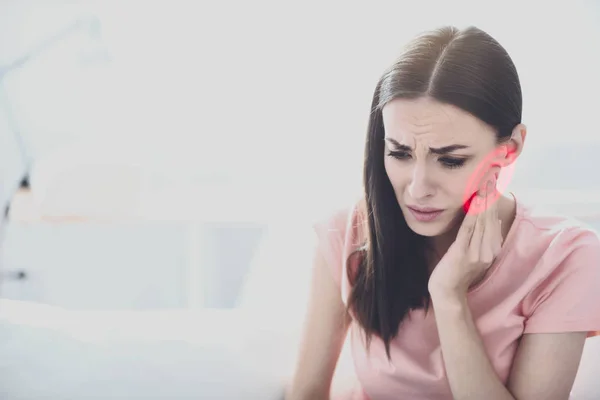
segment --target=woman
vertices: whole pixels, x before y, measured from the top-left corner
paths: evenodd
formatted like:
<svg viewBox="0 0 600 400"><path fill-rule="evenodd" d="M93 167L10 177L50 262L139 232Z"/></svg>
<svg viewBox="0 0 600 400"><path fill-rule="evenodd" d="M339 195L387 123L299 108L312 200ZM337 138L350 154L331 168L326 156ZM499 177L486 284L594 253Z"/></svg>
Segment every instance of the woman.
<svg viewBox="0 0 600 400"><path fill-rule="evenodd" d="M518 73L506 50L485 32L473 27L463 30L448 27L417 36L377 84L373 98L365 150L364 173L364 199L348 211L341 212L316 227L320 243L314 262L310 306L296 372L289 393L289 399L328 399L332 376L348 329L351 333L352 354L360 387L349 399L492 399L547 400L568 398L575 377L586 337L600 328L600 240L596 234L565 218L540 215L511 196L500 194L496 185L500 172L513 164L523 149L527 130L521 122L522 98Z"/></svg>

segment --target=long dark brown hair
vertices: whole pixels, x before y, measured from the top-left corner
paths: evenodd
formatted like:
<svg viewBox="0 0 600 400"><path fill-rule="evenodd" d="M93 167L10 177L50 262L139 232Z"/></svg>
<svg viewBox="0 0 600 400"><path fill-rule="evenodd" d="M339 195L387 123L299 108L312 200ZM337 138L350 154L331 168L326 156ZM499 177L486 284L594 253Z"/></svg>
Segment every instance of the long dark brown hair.
<svg viewBox="0 0 600 400"><path fill-rule="evenodd" d="M515 66L505 49L487 33L473 26L462 30L452 27L444 27L420 35L410 42L402 54L382 76L376 86L372 102L365 147L363 179L365 201L363 213L367 229L363 248L359 252L361 261L357 269L348 268L348 277L352 285L347 306L366 335L366 343L368 348L373 334L379 336L385 344L387 356L390 360L390 342L397 334L401 323L410 311L429 307L430 299L428 290L429 270L426 258L427 246L426 238L414 233L407 225L384 167L384 128L381 109L394 98L414 99L426 96L440 102L453 105L475 116L496 130L498 143L509 139L515 126L521 123L522 107L522 96L519 78Z"/></svg>

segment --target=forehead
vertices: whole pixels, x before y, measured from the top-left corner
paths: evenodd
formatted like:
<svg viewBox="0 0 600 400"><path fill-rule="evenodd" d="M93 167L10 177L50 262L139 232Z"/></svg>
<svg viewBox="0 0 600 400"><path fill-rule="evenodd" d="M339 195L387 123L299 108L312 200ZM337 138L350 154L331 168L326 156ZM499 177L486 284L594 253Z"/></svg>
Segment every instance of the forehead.
<svg viewBox="0 0 600 400"><path fill-rule="evenodd" d="M441 146L456 144L463 144L471 146L493 144L496 139L492 128L477 118L455 106L438 102L428 98L420 98L415 100L397 99L393 100L383 107L382 114L386 136L409 145L405 142L422 141Z"/></svg>

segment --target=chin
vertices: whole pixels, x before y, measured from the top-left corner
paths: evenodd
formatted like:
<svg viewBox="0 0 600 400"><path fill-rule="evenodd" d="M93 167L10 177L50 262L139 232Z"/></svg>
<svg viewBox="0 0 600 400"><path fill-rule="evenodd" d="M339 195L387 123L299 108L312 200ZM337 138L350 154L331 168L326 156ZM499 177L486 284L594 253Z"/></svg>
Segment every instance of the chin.
<svg viewBox="0 0 600 400"><path fill-rule="evenodd" d="M427 237L433 237L442 235L452 230L455 225L456 218L453 218L457 215L450 210L444 210L439 217L432 221L423 222L416 219L409 210L405 210L402 206L402 211L408 226L412 231L419 235Z"/></svg>
<svg viewBox="0 0 600 400"><path fill-rule="evenodd" d="M428 237L432 237L439 236L445 233L450 230L447 224L431 223L423 223L411 221L407 219L407 223L410 229L417 234L423 236Z"/></svg>

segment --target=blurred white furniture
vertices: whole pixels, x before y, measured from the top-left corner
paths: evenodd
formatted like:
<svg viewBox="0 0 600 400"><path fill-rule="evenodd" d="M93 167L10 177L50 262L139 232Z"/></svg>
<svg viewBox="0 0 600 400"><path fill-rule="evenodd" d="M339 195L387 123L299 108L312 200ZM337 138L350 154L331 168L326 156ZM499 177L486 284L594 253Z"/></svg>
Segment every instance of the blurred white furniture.
<svg viewBox="0 0 600 400"><path fill-rule="evenodd" d="M3 255L5 271L26 273L25 280L2 281L1 297L19 300L36 301L68 308L85 309L133 309L231 307L251 259L254 250L265 228L258 223L227 221L202 221L152 220L125 218L105 221L92 219L62 218L40 218L28 221L12 217L7 229Z"/></svg>
<svg viewBox="0 0 600 400"><path fill-rule="evenodd" d="M224 186L206 184L195 187L170 181L140 162L133 160L124 147L111 151L111 145L88 144L65 147L36 162L31 173L31 191L19 191L12 204L4 255L5 271L26 274L26 279L5 281L0 288L1 297L17 300L35 301L75 309L231 308L232 307L256 247L265 229L265 217L251 200L253 196L247 192L243 203L239 193Z"/></svg>
<svg viewBox="0 0 600 400"><path fill-rule="evenodd" d="M0 300L0 369L3 378L0 382L0 398L7 400L31 400L41 398L49 400L78 399L182 399L281 400L286 383L290 380L297 354L299 333L303 320L307 294L313 235L309 220L272 225L255 258L237 308L233 310L156 310L134 311L96 310L69 310L37 303L8 300ZM337 388L353 380L343 377Z"/></svg>
<svg viewBox="0 0 600 400"><path fill-rule="evenodd" d="M174 224L130 223L125 222L108 224L71 221L53 222L49 221L24 222L12 219L8 226L4 246L4 267L6 271L21 272L27 275L21 280L9 280L2 283L1 297L18 300L35 301L75 309L96 309L101 308L124 309L175 308L186 307L188 301L186 283L185 227Z"/></svg>
<svg viewBox="0 0 600 400"><path fill-rule="evenodd" d="M41 304L2 300L0 304L0 397L4 400L63 400L67 399L88 400L146 400L150 399L173 400L185 399L280 400L282 396L282 385L276 374L256 355L259 351L267 358L283 348L264 341L260 350L257 343L247 339L254 336L250 331L269 332L269 320L260 320L231 310L127 311L80 311L66 310ZM267 338L269 333L260 336Z"/></svg>

